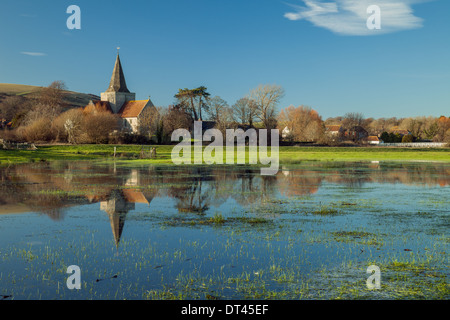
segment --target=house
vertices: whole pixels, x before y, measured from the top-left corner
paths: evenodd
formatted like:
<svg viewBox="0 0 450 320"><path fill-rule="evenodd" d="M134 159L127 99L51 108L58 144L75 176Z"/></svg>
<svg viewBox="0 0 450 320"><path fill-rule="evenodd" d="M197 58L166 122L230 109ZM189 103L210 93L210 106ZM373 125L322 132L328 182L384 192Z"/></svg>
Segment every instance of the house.
<svg viewBox="0 0 450 320"><path fill-rule="evenodd" d="M397 134L395 135L400 135L402 137L406 135L410 135L411 133L410 131L403 129L401 129L397 126L395 126L391 128L390 133Z"/></svg>
<svg viewBox="0 0 450 320"><path fill-rule="evenodd" d="M367 142L372 145L378 145L384 142L381 140L376 136L370 136L367 138Z"/></svg>
<svg viewBox="0 0 450 320"><path fill-rule="evenodd" d="M281 135L283 139L286 139L290 137L291 135L291 130L286 126L282 131Z"/></svg>
<svg viewBox="0 0 450 320"><path fill-rule="evenodd" d="M338 136L343 135L345 131L342 125L327 125L326 128L326 133L331 136Z"/></svg>
<svg viewBox="0 0 450 320"><path fill-rule="evenodd" d="M354 126L356 127L353 127L345 133L346 137L354 141L360 141L365 139L368 138L369 134L368 133L363 127L359 126Z"/></svg>
<svg viewBox="0 0 450 320"><path fill-rule="evenodd" d="M138 132L139 119L143 113L147 108L154 107L153 103L150 99L146 100L136 100L136 94L129 91L127 87L119 55L117 54L115 65L108 89L105 92L101 93L101 101L91 101L89 106L94 106L99 110L107 110L119 115L122 120L122 129L134 133Z"/></svg>

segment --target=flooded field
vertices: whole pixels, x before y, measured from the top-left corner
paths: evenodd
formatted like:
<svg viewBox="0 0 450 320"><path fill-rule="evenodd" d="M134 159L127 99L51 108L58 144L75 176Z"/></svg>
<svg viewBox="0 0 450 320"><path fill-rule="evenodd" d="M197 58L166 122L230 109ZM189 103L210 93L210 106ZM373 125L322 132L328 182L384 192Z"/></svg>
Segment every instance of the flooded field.
<svg viewBox="0 0 450 320"><path fill-rule="evenodd" d="M45 162L0 168L0 299L311 299L450 299L448 251L450 240L450 164L426 163L330 163L311 162L282 168L277 176L260 176L260 169L243 166L136 166L82 162ZM69 290L66 284L68 277L67 268L72 265L79 266L81 274L81 290ZM369 276L367 267L377 265L381 272L380 290L369 290L366 283Z"/></svg>

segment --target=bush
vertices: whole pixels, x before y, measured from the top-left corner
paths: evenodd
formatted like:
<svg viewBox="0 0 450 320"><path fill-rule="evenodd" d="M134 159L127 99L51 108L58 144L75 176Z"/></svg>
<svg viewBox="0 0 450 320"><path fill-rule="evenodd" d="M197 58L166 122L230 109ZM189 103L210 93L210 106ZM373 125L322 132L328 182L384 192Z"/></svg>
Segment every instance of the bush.
<svg viewBox="0 0 450 320"><path fill-rule="evenodd" d="M18 136L17 130L13 130L3 129L5 130L0 130L0 139L11 142L24 142L24 140L19 134Z"/></svg>
<svg viewBox="0 0 450 320"><path fill-rule="evenodd" d="M84 115L82 109L71 109L59 115L54 121L53 124L56 137L56 140L63 142L78 143L79 138L83 131Z"/></svg>
<svg viewBox="0 0 450 320"><path fill-rule="evenodd" d="M413 136L410 134L406 135L404 135L402 139L402 143L412 143L413 141Z"/></svg>
<svg viewBox="0 0 450 320"><path fill-rule="evenodd" d="M19 128L17 132L19 136L23 139L28 142L36 142L40 141L45 142L53 140L55 138L54 133L52 129L52 123L50 119L43 117L35 120L26 126Z"/></svg>
<svg viewBox="0 0 450 320"><path fill-rule="evenodd" d="M146 144L151 144L151 140L147 137L142 135L129 133L127 132L115 132L111 134L110 133L109 142L109 143L114 144L141 144L139 145Z"/></svg>
<svg viewBox="0 0 450 320"><path fill-rule="evenodd" d="M82 141L82 143L87 143L104 144L109 142L109 137L112 132L119 129L119 119L117 115L106 112L102 112L94 114L87 114L84 119L83 127L85 135L82 135L82 140L88 140L86 141Z"/></svg>

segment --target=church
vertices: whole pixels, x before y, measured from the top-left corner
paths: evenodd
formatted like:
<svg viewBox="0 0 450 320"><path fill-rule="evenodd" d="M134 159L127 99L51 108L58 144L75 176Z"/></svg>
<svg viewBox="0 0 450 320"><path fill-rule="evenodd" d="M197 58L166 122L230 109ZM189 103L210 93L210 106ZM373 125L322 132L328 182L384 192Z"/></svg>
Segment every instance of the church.
<svg viewBox="0 0 450 320"><path fill-rule="evenodd" d="M136 100L136 94L129 91L127 87L122 66L118 52L115 64L109 87L105 92L101 93L101 101L96 100L90 101L89 105L99 107L104 110L108 110L113 113L119 115L122 120L122 130L128 131L136 134L138 131L139 118L147 108L155 107L150 99L146 100Z"/></svg>

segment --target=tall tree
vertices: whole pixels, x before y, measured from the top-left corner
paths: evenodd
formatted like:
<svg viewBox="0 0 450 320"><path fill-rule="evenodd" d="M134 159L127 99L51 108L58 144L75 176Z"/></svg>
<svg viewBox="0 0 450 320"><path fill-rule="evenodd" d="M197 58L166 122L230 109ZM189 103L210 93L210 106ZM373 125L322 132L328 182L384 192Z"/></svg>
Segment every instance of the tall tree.
<svg viewBox="0 0 450 320"><path fill-rule="evenodd" d="M251 99L250 99L246 97L238 100L232 107L233 117L234 121L240 124L245 125L253 126L253 123L255 118L256 110L256 106L255 102Z"/></svg>
<svg viewBox="0 0 450 320"><path fill-rule="evenodd" d="M158 108L152 106L144 110L140 116L138 120L138 130L139 134L148 138L151 139L153 135L157 135L159 127L161 123L160 119L161 115Z"/></svg>
<svg viewBox="0 0 450 320"><path fill-rule="evenodd" d="M347 113L344 115L343 124L344 128L350 130L355 127L359 126L363 126L364 121L365 119L363 114L362 113L352 112L351 113Z"/></svg>
<svg viewBox="0 0 450 320"><path fill-rule="evenodd" d="M278 124L280 131L287 127L289 131L288 138L300 142L312 142L319 141L322 137L324 133L324 124L319 114L311 108L306 106L300 106L298 107L290 106L282 110L278 117Z"/></svg>
<svg viewBox="0 0 450 320"><path fill-rule="evenodd" d="M184 129L191 130L193 126L193 119L190 113L186 112L184 109L179 106L169 106L169 107L163 119L163 123L164 135L166 138L170 138L173 132L177 129Z"/></svg>
<svg viewBox="0 0 450 320"><path fill-rule="evenodd" d="M284 97L285 91L281 86L275 85L267 85L260 85L256 88L252 90L249 96L250 99L254 100L255 104L256 116L263 124L266 129L270 129L275 127L276 121L276 114L277 116L276 108L280 101Z"/></svg>
<svg viewBox="0 0 450 320"><path fill-rule="evenodd" d="M54 108L58 108L62 106L64 102L64 97L66 96L66 92L67 88L64 81L59 80L53 82L47 87L42 89L39 97L39 101L42 105L46 105Z"/></svg>
<svg viewBox="0 0 450 320"><path fill-rule="evenodd" d="M209 107L208 111L209 119L213 121L220 122L221 120L221 116L226 108L228 108L228 106L227 102L220 97L218 96L214 96L216 97L211 98L209 102Z"/></svg>
<svg viewBox="0 0 450 320"><path fill-rule="evenodd" d="M207 87L201 86L194 89L179 89L179 92L174 96L178 101L178 105L193 116L194 120L197 121L202 120L202 110L208 111L209 105L208 103L210 95L207 91Z"/></svg>

